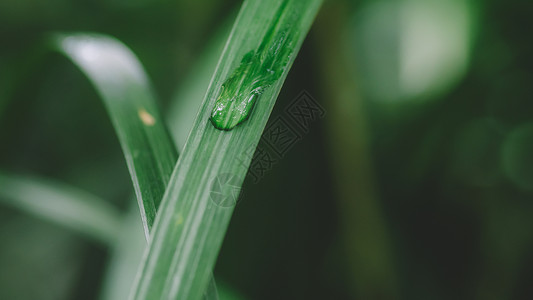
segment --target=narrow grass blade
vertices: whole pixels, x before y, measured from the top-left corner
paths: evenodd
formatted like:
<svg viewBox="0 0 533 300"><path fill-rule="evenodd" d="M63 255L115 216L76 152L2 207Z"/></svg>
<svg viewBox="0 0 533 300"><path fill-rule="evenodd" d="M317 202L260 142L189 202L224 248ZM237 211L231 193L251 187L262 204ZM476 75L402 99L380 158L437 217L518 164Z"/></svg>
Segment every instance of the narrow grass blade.
<svg viewBox="0 0 533 300"><path fill-rule="evenodd" d="M206 288L203 295L203 299L208 299L211 297L216 297L214 298L218 299L218 293L216 283L213 276L212 278L211 276L211 281L210 279L208 283L207 290Z"/></svg>
<svg viewBox="0 0 533 300"><path fill-rule="evenodd" d="M108 203L89 193L67 185L47 179L5 173L0 170L0 202L17 208L51 222L67 227L105 244L111 244L117 239L122 217L118 210Z"/></svg>
<svg viewBox="0 0 533 300"><path fill-rule="evenodd" d="M120 141L132 179L139 204L145 234L148 239L156 213L177 158L177 152L158 110L147 76L135 55L124 45L117 40L107 36L94 34L57 34L52 39L51 46L71 59L91 81L105 104ZM218 299L215 286L206 295L206 299Z"/></svg>
<svg viewBox="0 0 533 300"><path fill-rule="evenodd" d="M133 53L125 46L117 40L107 36L94 34L66 34L53 36L52 47L65 55L70 59L85 73L100 95L108 111L123 150L132 179L139 204L145 232L147 238L171 173L177 158L177 153L159 113L148 79L142 67Z"/></svg>
<svg viewBox="0 0 533 300"><path fill-rule="evenodd" d="M139 272L137 285L133 289L131 299L199 299L206 287L233 211L233 205L251 160L249 153L255 149L288 71L321 4L321 0L270 0L266 1L246 1L242 7L190 135L173 174L157 216L149 248L142 267ZM268 39L270 35L286 34L292 38L287 45L292 49L281 49L287 63L273 72L280 72L278 79L263 90L249 118L230 131L217 130L209 120L222 85L242 63L245 54L261 48L266 35ZM220 187L215 184L228 179L232 184ZM277 15L277 8L286 4L285 12ZM231 88L241 89L238 85Z"/></svg>

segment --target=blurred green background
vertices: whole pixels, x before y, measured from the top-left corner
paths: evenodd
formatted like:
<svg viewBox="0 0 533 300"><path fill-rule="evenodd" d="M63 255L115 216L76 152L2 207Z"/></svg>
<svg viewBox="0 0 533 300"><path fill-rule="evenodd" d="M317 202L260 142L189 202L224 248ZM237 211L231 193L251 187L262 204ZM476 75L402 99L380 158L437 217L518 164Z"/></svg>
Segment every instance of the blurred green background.
<svg viewBox="0 0 533 300"><path fill-rule="evenodd" d="M533 3L527 1L463 0L339 1L326 1L284 85L270 120L277 118L301 91L307 91L327 112L325 117L312 123L309 131L256 183L247 177L214 272L222 299L533 299L533 87L533 41L529 35L533 24ZM223 41L240 5L240 1L198 0L194 1L146 0L49 1L4 0L0 1L0 169L7 172L48 177L88 191L112 203L126 216L134 191L113 128L96 93L82 74L62 57L50 55L36 63L40 39L50 31L97 32L114 36L133 50L150 76L164 116L185 105L190 119L201 96L190 103L175 103L195 84L206 89ZM0 299L97 299L104 287L112 252L111 248L0 201Z"/></svg>

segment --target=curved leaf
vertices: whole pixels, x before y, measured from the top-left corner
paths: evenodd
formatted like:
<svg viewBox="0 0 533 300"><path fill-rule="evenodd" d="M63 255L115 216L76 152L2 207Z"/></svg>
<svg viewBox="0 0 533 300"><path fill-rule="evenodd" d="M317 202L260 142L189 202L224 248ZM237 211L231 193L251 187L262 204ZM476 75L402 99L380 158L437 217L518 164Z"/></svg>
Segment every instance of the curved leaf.
<svg viewBox="0 0 533 300"><path fill-rule="evenodd" d="M90 80L101 97L107 109L123 150L138 200L146 236L147 238L173 167L177 159L177 152L169 136L158 110L155 99L148 80L142 67L133 53L125 46L117 40L107 36L94 34L58 34L51 39L53 48L64 54L75 63Z"/></svg>

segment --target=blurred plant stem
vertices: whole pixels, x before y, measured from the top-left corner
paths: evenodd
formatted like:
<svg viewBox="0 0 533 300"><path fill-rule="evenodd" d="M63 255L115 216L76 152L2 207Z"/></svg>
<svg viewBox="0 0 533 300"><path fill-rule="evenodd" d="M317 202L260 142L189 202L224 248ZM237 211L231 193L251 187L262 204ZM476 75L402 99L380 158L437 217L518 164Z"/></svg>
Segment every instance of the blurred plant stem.
<svg viewBox="0 0 533 300"><path fill-rule="evenodd" d="M170 133L175 142L178 151L182 152L186 141L202 102L203 97L208 89L212 74L216 68L219 59L236 17L236 11L228 16L209 40L202 52L193 64L186 76L184 82L180 84L175 92L167 110L167 122Z"/></svg>
<svg viewBox="0 0 533 300"><path fill-rule="evenodd" d="M8 205L41 219L70 229L104 244L112 244L116 239L119 233L118 227L121 223L122 215L116 208L107 202L83 190L46 178L23 176L0 171L0 203Z"/></svg>
<svg viewBox="0 0 533 300"><path fill-rule="evenodd" d="M531 228L531 217L528 210L523 210L513 201L508 201L508 195L502 195L495 191L486 190L477 198L485 201L478 203L478 209L483 212L483 231L481 237L481 269L475 299L496 300L515 299L513 296L516 285L520 279L521 263L527 259L528 247L533 239L532 231L524 228Z"/></svg>
<svg viewBox="0 0 533 300"><path fill-rule="evenodd" d="M147 243L144 234L141 220L140 220L136 201L132 199L129 211L126 215L120 227L120 233L114 244L111 245L112 255L109 261L103 282L103 287L99 297L102 300L127 299L129 292L131 286L143 253Z"/></svg>
<svg viewBox="0 0 533 300"><path fill-rule="evenodd" d="M329 96L325 103L328 114L333 117L326 118L330 140L329 145L332 164L335 172L334 177L339 200L339 212L341 219L341 231L344 238L354 282L357 299L398 299L397 280L393 264L390 236L386 225L374 180L375 175L369 150L365 117L362 102L355 84L354 63L348 60L349 56L341 54L346 53L346 44L343 40L343 29L347 28L350 10L346 2L330 2L324 13L318 16L318 25L315 29L319 37L316 45L320 52L320 60L324 86L324 94Z"/></svg>

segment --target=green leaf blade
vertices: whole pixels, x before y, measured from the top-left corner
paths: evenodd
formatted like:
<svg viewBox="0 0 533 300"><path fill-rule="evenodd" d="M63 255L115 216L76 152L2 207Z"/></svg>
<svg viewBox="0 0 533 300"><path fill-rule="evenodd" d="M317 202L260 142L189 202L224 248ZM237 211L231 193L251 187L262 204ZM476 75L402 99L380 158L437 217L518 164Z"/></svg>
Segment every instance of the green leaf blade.
<svg viewBox="0 0 533 300"><path fill-rule="evenodd" d="M149 81L143 68L132 51L116 39L104 35L94 34L57 34L52 39L52 48L67 56L88 77L103 100L119 139L133 183L141 214L141 219L147 240L161 200L178 156L175 146L159 113L155 99ZM205 295L205 299L218 299L213 278L213 286Z"/></svg>
<svg viewBox="0 0 533 300"><path fill-rule="evenodd" d="M177 152L159 113L154 96L144 70L133 53L124 45L117 40L107 36L95 34L57 34L52 39L52 47L65 55L77 65L93 84L103 101L107 109L123 150L139 204L144 229L147 238L159 205L174 165L177 159Z"/></svg>
<svg viewBox="0 0 533 300"><path fill-rule="evenodd" d="M132 294L132 299L199 299L207 286L209 275L212 270L233 211L233 206L222 206L211 199L213 192L213 183L219 176L230 175L234 177L233 186L241 187L252 157L243 155L256 147L288 71L321 3L319 0L295 1L287 1L287 10L298 18L289 18L293 21L288 28L301 33L294 35L294 51L290 53L287 66L277 80L262 95L262 100L258 101L248 121L230 131L222 131L215 128L210 122L209 118L223 82L240 63L245 53L260 46L264 35L275 20L275 13L270 8L279 6L286 1L245 1L218 66L195 124L176 167L166 192L156 221L149 249L139 275L138 283Z"/></svg>

